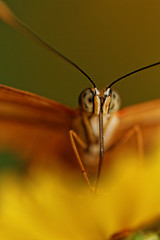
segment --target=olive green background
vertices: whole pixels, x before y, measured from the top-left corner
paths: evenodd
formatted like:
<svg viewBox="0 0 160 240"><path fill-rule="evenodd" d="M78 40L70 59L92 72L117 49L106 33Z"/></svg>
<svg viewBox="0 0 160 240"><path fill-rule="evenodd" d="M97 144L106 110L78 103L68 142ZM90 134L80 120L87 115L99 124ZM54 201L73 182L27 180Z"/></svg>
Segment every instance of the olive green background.
<svg viewBox="0 0 160 240"><path fill-rule="evenodd" d="M115 79L135 69L155 62L160 60L160 0L98 0L30 0L6 0L5 2L10 6L17 16L33 29L37 34L80 66L92 77L98 87L102 88ZM32 40L20 33L12 29L4 23L0 21L0 83L39 94L63 103L72 107L76 107L79 94L84 88L91 86L90 82L80 73L75 69L57 57L48 52ZM139 73L118 83L115 87L119 92L122 98L123 106L153 99L160 97L160 67L155 68Z"/></svg>

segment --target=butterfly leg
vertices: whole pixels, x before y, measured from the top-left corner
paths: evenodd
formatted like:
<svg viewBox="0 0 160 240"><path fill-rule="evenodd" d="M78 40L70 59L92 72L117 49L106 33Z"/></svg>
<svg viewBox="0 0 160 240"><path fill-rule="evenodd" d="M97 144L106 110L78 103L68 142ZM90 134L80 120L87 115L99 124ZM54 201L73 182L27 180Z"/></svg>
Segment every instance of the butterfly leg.
<svg viewBox="0 0 160 240"><path fill-rule="evenodd" d="M144 157L144 153L143 138L141 129L139 125L135 125L134 127L129 130L128 131L124 136L122 141L123 141L124 144L129 141L132 137L136 136L136 140L138 155L138 159L142 162Z"/></svg>
<svg viewBox="0 0 160 240"><path fill-rule="evenodd" d="M87 175L87 173L85 169L79 154L76 146L75 139L78 143L84 150L87 149L87 144L83 142L80 138L76 133L75 131L71 130L69 132L72 146L75 154L78 161L78 163L80 167L82 173L91 191L92 191L92 187L89 179Z"/></svg>
<svg viewBox="0 0 160 240"><path fill-rule="evenodd" d="M136 136L136 142L138 155L138 159L142 162L144 157L144 153L143 138L141 129L139 125L134 125L132 128L127 131L123 137L119 141L115 146L123 145L125 144L131 139L135 136Z"/></svg>

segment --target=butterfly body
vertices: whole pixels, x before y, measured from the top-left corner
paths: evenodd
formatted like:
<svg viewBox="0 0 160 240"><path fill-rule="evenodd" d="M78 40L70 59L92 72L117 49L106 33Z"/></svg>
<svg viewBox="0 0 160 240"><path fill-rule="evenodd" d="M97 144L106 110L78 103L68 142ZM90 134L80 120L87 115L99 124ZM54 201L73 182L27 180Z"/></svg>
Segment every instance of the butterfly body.
<svg viewBox="0 0 160 240"><path fill-rule="evenodd" d="M87 147L84 151L79 145L78 149L80 152L82 156L82 160L86 167L91 170L91 169L95 171L97 170L99 155L100 150L99 137L99 117L95 115L87 116L86 117L87 114L83 112L77 117L72 119L72 128L81 139L86 143ZM119 121L118 117L116 115L112 116L111 116L107 114L103 116L103 120L104 138L104 150L106 151L109 145L109 142L112 136Z"/></svg>

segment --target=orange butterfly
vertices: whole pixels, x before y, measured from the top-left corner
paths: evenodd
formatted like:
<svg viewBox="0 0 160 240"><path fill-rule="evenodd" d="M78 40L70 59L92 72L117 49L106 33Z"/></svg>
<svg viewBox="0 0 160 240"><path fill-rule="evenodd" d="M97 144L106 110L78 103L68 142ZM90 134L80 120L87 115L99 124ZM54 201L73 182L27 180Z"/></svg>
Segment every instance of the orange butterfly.
<svg viewBox="0 0 160 240"><path fill-rule="evenodd" d="M99 91L93 81L85 72L69 59L43 41L16 17L3 1L0 1L0 18L12 26L28 34L46 48L74 66L89 79L93 86L92 88L85 89L80 95L79 99L80 107L75 110L69 108L61 104L30 93L1 85L0 86L0 149L9 149L21 154L28 163L40 165L45 163L49 166L51 164L62 164L70 167L77 165L77 159L82 172L90 188L92 188L88 177L87 172L94 172L98 170L96 181L97 186L103 160L106 162L117 153L118 145L122 149L130 144L137 147L138 156L142 159L144 150L151 146L156 136L157 130L160 126L160 99L132 106L119 110L120 104L120 97L115 91L111 89L112 85L124 78L135 73L160 64L160 62L138 69L116 80L103 90ZM53 158L57 160L53 163Z"/></svg>

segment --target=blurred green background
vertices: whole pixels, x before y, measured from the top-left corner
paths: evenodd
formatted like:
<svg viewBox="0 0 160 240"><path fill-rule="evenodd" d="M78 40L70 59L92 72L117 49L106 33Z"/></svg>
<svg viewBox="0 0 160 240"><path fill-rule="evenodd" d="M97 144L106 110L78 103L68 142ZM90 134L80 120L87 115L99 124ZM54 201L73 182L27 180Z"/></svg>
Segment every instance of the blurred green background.
<svg viewBox="0 0 160 240"><path fill-rule="evenodd" d="M9 5L19 18L22 20L40 36L49 43L75 62L87 72L94 80L98 87L102 88L115 79L135 69L155 62L160 60L160 0L136 0L132 1L124 0L65 0L6 0L5 2ZM91 86L87 79L75 69L57 57L48 52L29 38L18 32L12 29L4 23L0 21L0 83L32 92L56 100L72 107L76 107L79 94L84 88ZM122 98L123 106L153 99L160 97L160 66L131 77L119 83L115 87L119 92Z"/></svg>

